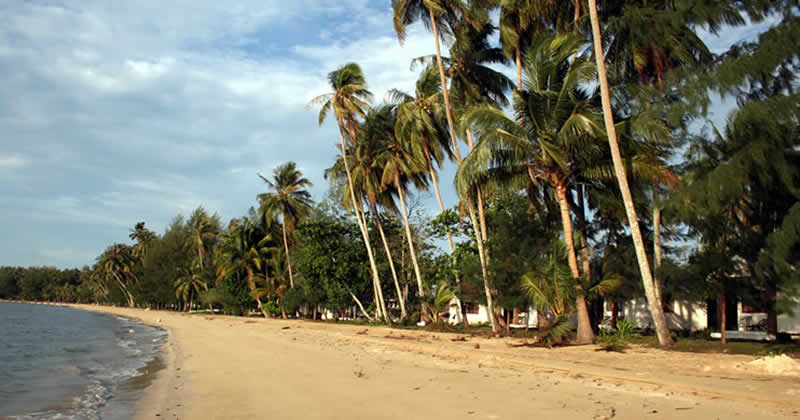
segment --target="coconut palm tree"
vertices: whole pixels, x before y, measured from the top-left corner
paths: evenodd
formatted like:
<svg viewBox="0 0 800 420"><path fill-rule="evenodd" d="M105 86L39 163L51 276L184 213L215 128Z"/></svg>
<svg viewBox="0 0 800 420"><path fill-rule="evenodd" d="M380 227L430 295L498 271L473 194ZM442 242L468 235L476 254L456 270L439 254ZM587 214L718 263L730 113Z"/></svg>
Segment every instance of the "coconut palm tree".
<svg viewBox="0 0 800 420"><path fill-rule="evenodd" d="M131 247L123 244L115 244L107 248L98 258L98 268L104 284L116 284L120 289L130 307L134 307L135 303L134 298L129 289L130 285L138 280L134 272L136 261L132 254Z"/></svg>
<svg viewBox="0 0 800 420"><path fill-rule="evenodd" d="M157 239L157 235L145 227L145 222L141 221L136 224L134 228L130 230L129 238L137 242L133 247L132 252L133 256L137 258L141 261L143 260L148 249L155 239Z"/></svg>
<svg viewBox="0 0 800 420"><path fill-rule="evenodd" d="M176 294L176 298L183 301L187 312L192 309L194 297L198 296L201 290L208 290L207 284L202 277L202 272L199 268L199 260L194 259L191 268L182 267L178 269L179 275L174 282Z"/></svg>
<svg viewBox="0 0 800 420"><path fill-rule="evenodd" d="M383 139L375 163L382 169L381 184L384 190L393 188L398 197L405 228L406 236L409 243L409 251L420 297L424 297L426 295L412 234L406 205L407 183L412 181L417 188L427 188L427 168L426 159L419 149L411 148L409 144L396 137L394 128L396 124L395 106L383 106L373 111L367 118L369 124L374 124L378 126L374 130L376 137Z"/></svg>
<svg viewBox="0 0 800 420"><path fill-rule="evenodd" d="M492 69L489 65L505 63L506 60L501 49L490 46L489 39L496 29L489 23L477 26L464 22L460 22L452 28L456 39L450 49L450 57L444 59L451 82L451 91L458 117L460 131L466 138L469 150L473 149L474 145L472 128L462 120L465 110L483 104L502 106L509 105L505 92L514 85L505 75ZM476 231L476 241L483 243L482 262L488 269L490 254L484 201L485 193L482 185L477 184L468 201L474 201L477 208L479 227ZM494 319L500 316L493 304L496 291L490 286L487 275L484 282L488 310L493 316L493 327L499 323Z"/></svg>
<svg viewBox="0 0 800 420"><path fill-rule="evenodd" d="M346 158L346 136L352 142L357 142L357 133L359 126L359 118L365 117L369 109L368 104L372 97L372 93L368 89L363 73L359 65L355 63L349 63L328 74L328 78L333 92L321 95L311 100L308 106L321 105L318 120L320 126L329 113L333 111L339 128L341 155ZM345 158L343 162L350 192L353 209L367 251L373 278L376 304L381 308L387 322L391 324L391 319L387 313L378 271L370 241L368 227L361 206L361 201L356 199L352 176L349 161Z"/></svg>
<svg viewBox="0 0 800 420"><path fill-rule="evenodd" d="M389 93L390 102L397 105L397 120L395 128L395 136L420 151L425 158L428 174L433 185L436 198L441 212L445 210L441 196L438 181L438 169L446 158L452 157L452 152L443 123L443 113L441 83L435 67L427 66L422 72L416 83L415 95L413 96L394 88ZM452 235L448 231L447 238L451 253L454 249Z"/></svg>
<svg viewBox="0 0 800 420"><path fill-rule="evenodd" d="M352 169L353 184L358 190L355 195L363 198L373 217L372 219L379 232L392 276L403 320L407 318L406 303L400 285L391 250L384 229L379 206L393 213L397 212L393 197L394 193L393 189L385 189L381 182L381 168L375 165L382 144L385 140L381 130L386 130L376 121L368 118L359 132L359 138L356 146L347 147L347 151L350 155L347 159L355 165ZM335 164L325 172L325 177L330 178L333 183L335 179L344 177L343 160L340 155ZM342 202L349 203L349 191L344 191ZM346 190L350 186L345 186Z"/></svg>
<svg viewBox="0 0 800 420"><path fill-rule="evenodd" d="M223 239L217 246L218 253L217 258L217 282L221 283L226 277L233 276L240 278L244 276L259 309L266 318L267 316L259 296L254 293L258 281L264 277L260 273L263 262L264 253L260 244L262 238L258 237L257 232L254 228L252 222L245 218L241 221L234 219Z"/></svg>
<svg viewBox="0 0 800 420"><path fill-rule="evenodd" d="M191 233L189 238L190 242L189 247L195 251L199 262L200 269L204 270L204 265L208 251L214 244L220 232L218 215L209 215L207 211L202 207L198 207L192 214L187 222Z"/></svg>
<svg viewBox="0 0 800 420"><path fill-rule="evenodd" d="M389 98L392 103L397 104L395 132L395 137L404 141L424 156L427 167L428 175L432 183L437 201L441 212L445 211L438 183L438 169L447 157L452 158L452 152L443 123L444 110L442 104L441 82L434 66L429 65L424 69L416 83L415 97L404 92L394 89L389 92ZM451 232L447 230L446 235L451 255L455 252L455 248ZM462 319L466 323L466 316Z"/></svg>
<svg viewBox="0 0 800 420"><path fill-rule="evenodd" d="M655 292L655 285L643 241L641 232L617 138L613 117L608 80L605 64L596 1L588 0L595 59L597 67L597 76L600 86L603 116L605 127L614 165L615 174L618 180L638 261L649 309L653 319L660 345L669 346L673 344L665 319L662 306Z"/></svg>
<svg viewBox="0 0 800 420"><path fill-rule="evenodd" d="M482 107L474 109L465 118L484 130L481 140L457 171L457 186L460 191L467 191L482 178L508 179L514 176L528 176L533 183L545 183L552 187L560 208L564 240L566 244L569 264L575 283L581 283L573 239L572 223L567 196L572 178L577 170L577 155L597 154L599 148L595 140L603 133L599 114L590 101L590 95L581 88L581 84L593 77L593 66L582 56L571 58L582 45L582 40L574 35L545 36L527 53L525 71L524 91L515 91L513 105L516 119L511 119L495 107ZM594 339L583 294L577 294L576 307L578 314L578 343L588 344Z"/></svg>
<svg viewBox="0 0 800 420"><path fill-rule="evenodd" d="M419 20L423 22L424 26L432 30L435 43L437 64L445 107L445 113L451 142L456 160L460 165L462 159L456 134L456 129L447 86L447 81L441 55L440 38L452 37L451 28L462 18L477 25L485 22L487 18L482 4L478 4L475 8L469 9L464 1L458 0L392 0L394 27L400 42L404 41L406 33L406 26ZM465 206L468 212L475 231L484 282L488 286L488 277L487 260L480 228L473 204L469 197L465 196ZM498 336L499 328L496 319L492 317L493 332ZM488 297L490 305L492 299Z"/></svg>
<svg viewBox="0 0 800 420"><path fill-rule="evenodd" d="M449 22L453 23L470 16L464 14L468 6L463 0L392 0L394 28L400 42L405 40L406 26L420 20L425 27L432 31L435 43L437 64L439 72L445 107L447 121L454 152L459 163L461 158L458 148L455 127L445 73L445 69L442 60L440 42L440 38L452 37L452 32L446 23Z"/></svg>
<svg viewBox="0 0 800 420"><path fill-rule="evenodd" d="M261 204L261 213L280 215L284 248L286 257L290 287L294 287L294 283L289 248L289 236L293 239L294 227L310 212L312 204L311 195L305 188L312 186L311 182L303 176L302 172L296 169L296 163L291 161L285 163L274 169L272 181L259 174L260 179L270 187L273 192L259 194L258 198Z"/></svg>

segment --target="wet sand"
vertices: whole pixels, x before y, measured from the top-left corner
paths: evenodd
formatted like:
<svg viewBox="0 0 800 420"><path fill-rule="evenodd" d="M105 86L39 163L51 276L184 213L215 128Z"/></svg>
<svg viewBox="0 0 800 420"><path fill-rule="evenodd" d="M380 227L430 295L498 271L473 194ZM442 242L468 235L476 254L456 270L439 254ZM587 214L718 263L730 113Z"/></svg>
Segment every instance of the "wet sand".
<svg viewBox="0 0 800 420"><path fill-rule="evenodd" d="M596 351L594 346L547 349L511 346L521 340L464 337L465 341L455 341L460 335L299 321L269 320L92 306L75 305L80 308L131 317L166 329L170 333L165 350L165 369L159 371L138 406L136 419L258 419L499 419L544 418L575 419L723 419L800 418L800 376L767 374L747 363L755 358L748 356L668 352L655 349L633 348L622 354Z"/></svg>

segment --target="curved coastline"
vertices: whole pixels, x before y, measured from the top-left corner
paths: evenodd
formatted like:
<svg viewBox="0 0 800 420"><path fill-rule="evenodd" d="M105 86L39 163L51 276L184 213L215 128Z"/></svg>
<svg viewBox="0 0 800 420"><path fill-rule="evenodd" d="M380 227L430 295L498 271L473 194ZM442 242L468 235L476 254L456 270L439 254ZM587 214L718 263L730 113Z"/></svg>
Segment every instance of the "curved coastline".
<svg viewBox="0 0 800 420"><path fill-rule="evenodd" d="M796 378L777 376L743 369L753 357L736 355L694 354L638 348L624 354L598 353L592 345L557 350L512 346L515 340L462 337L454 334L349 325L205 315L188 315L174 312L85 305L70 305L81 309L116 314L166 329L165 368L158 372L137 406L136 419L162 419L301 418L338 419L367 418L399 419L526 418L533 412L560 419L611 418L619 419L666 418L677 415L687 419L746 417L792 418L797 413L795 397L786 391L796 388Z"/></svg>
<svg viewBox="0 0 800 420"><path fill-rule="evenodd" d="M91 305L33 302L1 299L3 306L9 305L2 315L8 317L10 329L6 331L14 342L18 343L4 359L13 374L9 378L15 386L4 390L12 398L5 414L19 419L54 418L111 418L122 419L137 418L142 400L169 359L167 350L168 330L160 326L130 315L95 309ZM19 371L38 357L44 362L31 372ZM48 316L55 316L54 322L47 322ZM64 349L60 354L53 346ZM41 312L34 305L44 306ZM87 388L80 392L84 383Z"/></svg>
<svg viewBox="0 0 800 420"><path fill-rule="evenodd" d="M160 363L156 372L147 372L151 377L139 394L139 398L134 407L133 419L152 419L158 417L167 418L183 418L182 393L174 392L182 387L180 371L180 352L170 327L160 322L160 317L148 316L150 311L89 304L57 304L64 306L92 312L123 317L163 330L167 335L161 348ZM155 314L159 311L151 311Z"/></svg>

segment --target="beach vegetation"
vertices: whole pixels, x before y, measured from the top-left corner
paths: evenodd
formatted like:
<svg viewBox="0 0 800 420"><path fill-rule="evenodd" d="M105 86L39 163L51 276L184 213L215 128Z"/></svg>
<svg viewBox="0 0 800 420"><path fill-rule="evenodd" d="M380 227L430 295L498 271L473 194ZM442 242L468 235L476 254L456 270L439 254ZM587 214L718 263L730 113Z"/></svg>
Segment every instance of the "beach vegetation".
<svg viewBox="0 0 800 420"><path fill-rule="evenodd" d="M0 298L93 303L189 311L196 304L229 314L384 324L401 328L417 328L417 322L466 331L473 327L496 337L534 328L542 345L604 343L608 350L622 350L631 343L644 342L681 349L702 341L669 334L667 319L672 302L689 301L708 308L708 328L722 331L722 345L727 345L726 326L739 327L729 313L740 304L765 311L767 333L778 335L777 314L791 312L800 296L800 105L798 93L800 21L795 3L788 1L663 2L392 0L395 36L403 44L411 25L420 23L431 32L433 53L407 63L416 74L412 93L390 88L384 100L376 102L361 65L349 61L328 70L326 92L309 101L317 124L335 120L337 153L326 166L327 195L313 198L301 155L252 176L253 187L266 188L240 216L227 220L201 206L177 217L158 233L148 221L135 221L128 234L103 250L89 267L74 269L0 267ZM728 27L764 23L763 33L718 49L705 44ZM631 334L623 302L644 301L653 337ZM448 207L444 200L453 189L456 196Z"/></svg>

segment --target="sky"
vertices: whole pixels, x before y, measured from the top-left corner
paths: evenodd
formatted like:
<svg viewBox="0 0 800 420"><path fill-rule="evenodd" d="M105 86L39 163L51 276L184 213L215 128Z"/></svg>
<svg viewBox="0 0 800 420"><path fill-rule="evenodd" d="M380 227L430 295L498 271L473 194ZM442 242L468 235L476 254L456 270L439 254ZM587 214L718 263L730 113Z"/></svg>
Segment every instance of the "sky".
<svg viewBox="0 0 800 420"><path fill-rule="evenodd" d="M178 213L186 215L199 205L219 214L224 222L244 214L265 188L256 173L268 175L279 164L292 159L314 184L311 191L316 200L324 198L328 185L322 174L337 155L338 132L332 120L318 127L316 110L304 109L311 98L329 91L326 74L346 62L360 63L377 102L393 87L412 92L417 74L408 68L412 58L434 53L433 37L420 25L413 25L402 47L393 32L390 1L348 0L331 1L311 0L189 0L7 0L0 4L0 149L0 265L78 267L91 264L108 244L128 241L129 230L140 220L159 234ZM717 51L742 38L751 38L767 27L763 24L728 31L707 41ZM441 175L445 206L456 204L452 166ZM423 192L421 197L431 213L439 213L432 199ZM724 105L716 113L724 115Z"/></svg>

